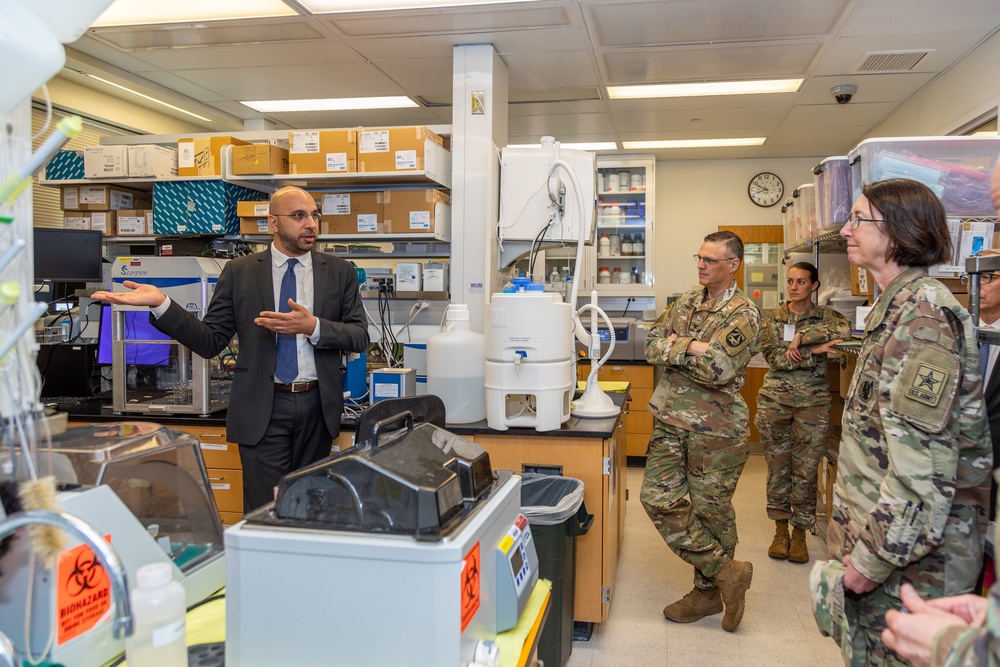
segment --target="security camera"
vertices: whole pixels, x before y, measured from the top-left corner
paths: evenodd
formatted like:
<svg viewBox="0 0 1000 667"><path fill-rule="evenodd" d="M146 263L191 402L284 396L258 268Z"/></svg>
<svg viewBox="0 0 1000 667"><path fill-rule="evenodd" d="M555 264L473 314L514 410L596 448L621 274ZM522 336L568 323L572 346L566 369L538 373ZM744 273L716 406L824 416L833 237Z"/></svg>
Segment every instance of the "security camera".
<svg viewBox="0 0 1000 667"><path fill-rule="evenodd" d="M857 91L857 86L850 84L845 84L832 87L830 91L838 103L842 105L850 102Z"/></svg>

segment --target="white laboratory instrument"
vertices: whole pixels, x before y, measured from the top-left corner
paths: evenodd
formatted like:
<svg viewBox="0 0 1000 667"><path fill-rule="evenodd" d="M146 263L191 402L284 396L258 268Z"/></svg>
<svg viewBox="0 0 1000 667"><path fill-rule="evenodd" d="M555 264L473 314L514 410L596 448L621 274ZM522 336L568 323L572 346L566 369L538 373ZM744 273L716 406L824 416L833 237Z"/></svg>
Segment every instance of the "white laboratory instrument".
<svg viewBox="0 0 1000 667"><path fill-rule="evenodd" d="M505 471L494 474L484 449L430 424L410 428L395 431L372 448L349 450L282 479L275 502L255 512L225 532L227 563L226 661L248 667L279 665L407 665L411 667L462 667L475 662L478 647L517 623L537 582L538 561L528 524L520 511L520 478Z"/></svg>
<svg viewBox="0 0 1000 667"><path fill-rule="evenodd" d="M149 324L148 308L114 304L112 308L112 361L113 407L116 412L147 413L172 413L205 415L227 408L232 379L229 369L235 364L236 338L228 351L212 359L203 359L184 346L160 333ZM125 280L155 285L176 303L200 318L205 314L226 259L194 257L117 257L112 265L112 292L129 291L123 284Z"/></svg>

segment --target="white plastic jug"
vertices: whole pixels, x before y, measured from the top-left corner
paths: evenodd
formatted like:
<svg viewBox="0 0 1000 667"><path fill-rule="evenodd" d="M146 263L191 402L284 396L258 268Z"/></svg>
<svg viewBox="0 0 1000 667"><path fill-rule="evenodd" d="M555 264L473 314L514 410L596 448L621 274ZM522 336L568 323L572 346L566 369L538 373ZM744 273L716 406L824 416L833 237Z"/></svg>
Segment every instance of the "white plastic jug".
<svg viewBox="0 0 1000 667"><path fill-rule="evenodd" d="M447 423L458 424L476 422L486 418L485 384L485 340L482 334L471 331L468 306L463 304L451 304L446 313L446 324L443 331L430 337L427 343L427 393L437 395L445 403Z"/></svg>

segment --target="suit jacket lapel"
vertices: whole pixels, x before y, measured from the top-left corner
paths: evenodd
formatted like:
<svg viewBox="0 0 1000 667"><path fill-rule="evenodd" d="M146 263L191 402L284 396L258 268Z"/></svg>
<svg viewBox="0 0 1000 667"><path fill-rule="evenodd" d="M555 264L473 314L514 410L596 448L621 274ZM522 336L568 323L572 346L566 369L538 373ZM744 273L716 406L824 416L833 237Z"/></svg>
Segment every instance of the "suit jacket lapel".
<svg viewBox="0 0 1000 667"><path fill-rule="evenodd" d="M322 317L325 315L319 311L321 304L325 303L325 297L330 285L329 265L328 265L324 254L313 250L311 252L313 267L314 293L313 314L317 317Z"/></svg>
<svg viewBox="0 0 1000 667"><path fill-rule="evenodd" d="M256 280L259 293L262 311L276 311L274 301L274 288L272 274L272 254L270 248L258 254L258 263L255 269Z"/></svg>

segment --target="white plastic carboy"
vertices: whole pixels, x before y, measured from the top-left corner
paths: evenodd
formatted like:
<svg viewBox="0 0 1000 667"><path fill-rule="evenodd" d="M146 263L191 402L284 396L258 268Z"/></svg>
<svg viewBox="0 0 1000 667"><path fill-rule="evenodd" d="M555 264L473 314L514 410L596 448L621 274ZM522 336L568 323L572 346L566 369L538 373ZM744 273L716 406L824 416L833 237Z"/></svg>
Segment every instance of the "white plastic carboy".
<svg viewBox="0 0 1000 667"><path fill-rule="evenodd" d="M482 334L471 331L468 306L464 304L450 304L447 310L444 330L430 337L426 345L427 393L436 395L444 401L447 422L455 424L470 423L480 421L486 417L484 385L484 338Z"/></svg>
<svg viewBox="0 0 1000 667"><path fill-rule="evenodd" d="M486 351L485 378L486 410L487 423L491 429L503 431L511 427L533 427L538 431L556 430L570 418L570 403L575 387L572 362L573 347L571 306L563 301L560 294L544 291L544 285L531 282L529 278L519 277L501 293L494 293L487 307L485 327Z"/></svg>

